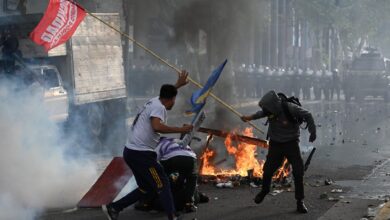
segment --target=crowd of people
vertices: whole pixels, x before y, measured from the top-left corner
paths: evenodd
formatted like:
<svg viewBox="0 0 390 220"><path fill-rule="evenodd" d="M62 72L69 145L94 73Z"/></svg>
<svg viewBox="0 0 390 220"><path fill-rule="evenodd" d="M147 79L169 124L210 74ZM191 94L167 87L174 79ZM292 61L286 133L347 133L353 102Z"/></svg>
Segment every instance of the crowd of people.
<svg viewBox="0 0 390 220"><path fill-rule="evenodd" d="M233 69L234 81L234 92L238 98L258 98L265 94L269 90L274 89L283 93L289 96L293 95L304 100L339 100L343 85L341 75L337 69L330 71L325 68L315 70L308 68L304 70L297 68L289 68L285 69L279 68L274 69L269 67L263 66L249 65L243 64ZM144 85L138 83L131 86L130 90L133 95L140 96L146 96L157 93L161 82L168 82L173 80L175 76L170 71L168 67L160 65L147 65L143 66L134 66L129 76L133 82L149 82Z"/></svg>
<svg viewBox="0 0 390 220"><path fill-rule="evenodd" d="M273 89L280 91L289 96L293 95L304 100L319 100L323 99L328 100L340 99L340 95L342 88L342 83L340 74L337 69L330 71L325 68L316 70L308 68L304 70L299 68L275 69L263 66L249 65L242 64L234 70L236 90L238 97L243 98L256 98L260 97L270 90Z"/></svg>

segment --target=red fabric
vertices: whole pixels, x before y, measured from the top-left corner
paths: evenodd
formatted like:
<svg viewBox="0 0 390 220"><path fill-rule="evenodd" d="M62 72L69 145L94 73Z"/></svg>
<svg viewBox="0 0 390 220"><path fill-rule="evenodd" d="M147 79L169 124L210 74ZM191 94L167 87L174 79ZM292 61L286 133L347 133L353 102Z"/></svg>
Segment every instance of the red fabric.
<svg viewBox="0 0 390 220"><path fill-rule="evenodd" d="M36 43L43 46L48 51L53 48L61 44L66 42L73 34L76 30L78 26L83 20L86 15L86 11L81 7L70 1L66 0L50 0L48 7L43 17L40 22L30 35L30 38Z"/></svg>
<svg viewBox="0 0 390 220"><path fill-rule="evenodd" d="M96 208L100 207L105 204L111 203L121 191L133 175L131 170L126 163L122 157L115 157L107 167L98 179L87 193L83 197L78 203L77 207L82 208Z"/></svg>

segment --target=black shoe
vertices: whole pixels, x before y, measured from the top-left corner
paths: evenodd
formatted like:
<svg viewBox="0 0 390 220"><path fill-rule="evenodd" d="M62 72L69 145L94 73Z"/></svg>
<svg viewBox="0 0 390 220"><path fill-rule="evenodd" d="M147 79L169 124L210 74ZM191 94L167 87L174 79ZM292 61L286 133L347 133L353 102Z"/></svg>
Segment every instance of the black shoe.
<svg viewBox="0 0 390 220"><path fill-rule="evenodd" d="M181 215L178 213L177 212L173 218L173 220L183 220L183 215Z"/></svg>
<svg viewBox="0 0 390 220"><path fill-rule="evenodd" d="M106 215L109 220L117 220L119 216L119 211L117 211L113 208L111 204L106 204L108 205L102 205L102 209L103 211Z"/></svg>
<svg viewBox="0 0 390 220"><path fill-rule="evenodd" d="M196 212L197 210L197 206L196 206L192 203L187 203L186 205L185 203L184 210L186 213Z"/></svg>
<svg viewBox="0 0 390 220"><path fill-rule="evenodd" d="M183 219L182 216L176 216L176 218L175 216L173 220L182 220Z"/></svg>
<svg viewBox="0 0 390 220"><path fill-rule="evenodd" d="M254 199L254 201L256 204L260 204L264 199L267 194L263 192L259 192L261 193L258 193Z"/></svg>
<svg viewBox="0 0 390 220"><path fill-rule="evenodd" d="M143 211L147 212L153 210L152 206L150 204L142 202L137 202L139 203L135 204L134 208L139 211Z"/></svg>
<svg viewBox="0 0 390 220"><path fill-rule="evenodd" d="M202 192L198 193L199 197L199 203L208 203L209 201L209 197L204 193L200 193Z"/></svg>
<svg viewBox="0 0 390 220"><path fill-rule="evenodd" d="M308 213L308 210L303 201L297 201L297 212L302 213Z"/></svg>

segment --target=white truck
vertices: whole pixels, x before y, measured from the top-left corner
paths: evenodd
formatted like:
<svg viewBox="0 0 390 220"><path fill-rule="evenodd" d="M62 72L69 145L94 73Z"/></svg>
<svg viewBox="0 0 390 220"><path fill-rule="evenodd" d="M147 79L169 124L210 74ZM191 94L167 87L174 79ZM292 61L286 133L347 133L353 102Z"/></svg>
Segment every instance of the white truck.
<svg viewBox="0 0 390 220"><path fill-rule="evenodd" d="M47 109L50 120L60 123L68 121L69 115L69 99L67 91L64 87L62 79L60 74L57 68L53 65L35 65L31 66L27 66L36 74L42 77L43 87L44 91L44 101L46 109Z"/></svg>
<svg viewBox="0 0 390 220"><path fill-rule="evenodd" d="M122 51L123 53L121 36L91 16L86 16L71 39L65 44L47 53L41 48L26 38L28 32L32 30L40 19L28 19L30 15L24 15L24 23L15 25L18 30L9 30L19 37L19 47L22 57L16 61L17 65L21 65L29 71L35 72L42 80L45 89L44 98L51 119L60 122L66 121L65 125L68 130L75 130L83 136L82 143L87 145L95 151L115 145L116 148L125 141L126 97L126 86ZM115 26L119 26L120 22L119 13L98 13L94 15Z"/></svg>

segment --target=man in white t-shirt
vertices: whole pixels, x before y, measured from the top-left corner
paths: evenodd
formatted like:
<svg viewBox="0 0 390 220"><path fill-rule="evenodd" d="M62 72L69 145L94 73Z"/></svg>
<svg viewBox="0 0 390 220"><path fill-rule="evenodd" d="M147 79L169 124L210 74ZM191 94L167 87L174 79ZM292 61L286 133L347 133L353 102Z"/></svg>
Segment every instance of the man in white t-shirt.
<svg viewBox="0 0 390 220"><path fill-rule="evenodd" d="M138 185L138 189L133 191L118 201L110 204L104 205L102 207L109 220L118 220L119 212L143 198L149 198L155 194L158 194L164 209L170 220L177 219L175 213L175 209L171 191L168 179L162 167L157 160L157 155L155 151L160 138L160 133L179 133L184 134L192 131L193 125L187 125L180 127L166 126L167 110L171 110L174 105L178 89L188 83L187 79L188 75L187 71L182 71L179 75L178 79L175 85L166 84L161 87L159 97L152 98L146 103L136 117L130 129L126 145L124 149L123 156L125 161L132 171Z"/></svg>

